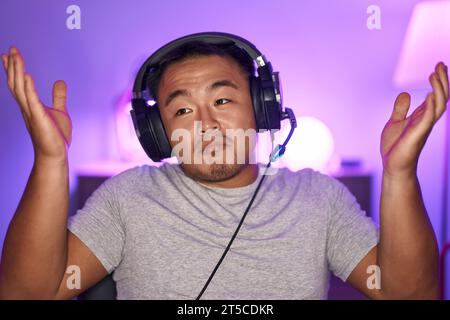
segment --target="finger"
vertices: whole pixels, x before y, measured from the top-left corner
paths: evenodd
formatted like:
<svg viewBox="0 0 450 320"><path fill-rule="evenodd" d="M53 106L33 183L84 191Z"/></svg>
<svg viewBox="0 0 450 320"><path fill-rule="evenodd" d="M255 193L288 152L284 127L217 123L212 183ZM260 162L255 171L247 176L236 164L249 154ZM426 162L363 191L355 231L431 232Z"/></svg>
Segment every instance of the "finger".
<svg viewBox="0 0 450 320"><path fill-rule="evenodd" d="M4 69L5 69L6 72L7 70L8 60L8 56L4 54L2 54L1 57Z"/></svg>
<svg viewBox="0 0 450 320"><path fill-rule="evenodd" d="M433 106L435 109L435 121L437 121L440 117L444 111L445 109L446 102L444 90L442 86L442 83L440 82L436 73L432 73L430 76L429 80L433 88L434 103Z"/></svg>
<svg viewBox="0 0 450 320"><path fill-rule="evenodd" d="M13 62L14 54L9 54L8 60L7 71L7 75L8 79L7 80L8 86L12 94L13 93L14 95L14 64Z"/></svg>
<svg viewBox="0 0 450 320"><path fill-rule="evenodd" d="M410 106L411 98L409 94L405 92L401 92L397 97L394 104L394 108L391 116L391 120L397 121L402 120L405 118L408 112Z"/></svg>
<svg viewBox="0 0 450 320"><path fill-rule="evenodd" d="M28 105L29 105L30 111L31 116L33 117L38 116L36 117L45 116L45 111L43 106L40 101L36 92L34 82L32 78L29 74L25 74L25 93Z"/></svg>
<svg viewBox="0 0 450 320"><path fill-rule="evenodd" d="M23 61L19 53L17 53L14 58L14 75L15 73L14 80L14 92L22 110L28 118L30 115L29 107L25 96L24 87L24 66Z"/></svg>
<svg viewBox="0 0 450 320"><path fill-rule="evenodd" d="M428 129L434 123L435 115L435 108L436 101L435 94L431 93L429 93L426 98L426 102L425 106L424 117L423 119L426 126Z"/></svg>
<svg viewBox="0 0 450 320"><path fill-rule="evenodd" d="M20 102L19 104L20 110L24 119L25 123L27 128L29 128L29 111L28 113L24 111L26 110ZM8 59L9 59L8 55L4 54L2 54L1 57L3 65L4 68L6 73L8 73ZM25 100L25 105L26 103L26 98Z"/></svg>
<svg viewBox="0 0 450 320"><path fill-rule="evenodd" d="M63 80L59 80L54 83L53 88L52 97L53 95L53 107L58 110L65 111L66 111L66 102L67 88L65 83Z"/></svg>
<svg viewBox="0 0 450 320"><path fill-rule="evenodd" d="M447 66L442 62L441 62L436 66L435 70L438 75L438 77L441 82L442 86L444 90L445 97L445 101L448 102L449 98L449 83Z"/></svg>
<svg viewBox="0 0 450 320"><path fill-rule="evenodd" d="M419 137L429 133L433 127L435 111L435 106L434 95L433 93L429 93L421 107L424 107L416 113L412 118L412 125L417 127L418 129L415 134Z"/></svg>
<svg viewBox="0 0 450 320"><path fill-rule="evenodd" d="M14 96L13 85L14 87L14 70L13 59L15 54L17 53L17 49L13 46L11 46L9 51L8 62L8 71L7 69L8 77L8 85L10 89Z"/></svg>

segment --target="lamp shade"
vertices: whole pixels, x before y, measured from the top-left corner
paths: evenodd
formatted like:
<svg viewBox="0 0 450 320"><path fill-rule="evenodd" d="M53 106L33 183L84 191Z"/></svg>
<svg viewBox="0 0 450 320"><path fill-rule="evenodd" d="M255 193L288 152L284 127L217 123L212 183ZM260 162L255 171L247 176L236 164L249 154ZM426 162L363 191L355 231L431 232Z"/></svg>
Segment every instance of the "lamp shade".
<svg viewBox="0 0 450 320"><path fill-rule="evenodd" d="M434 68L437 62L442 61L446 64L450 64L450 1L429 1L416 4L411 17L404 40L403 45L393 80L394 85L399 88L418 89L428 86L428 76Z"/></svg>

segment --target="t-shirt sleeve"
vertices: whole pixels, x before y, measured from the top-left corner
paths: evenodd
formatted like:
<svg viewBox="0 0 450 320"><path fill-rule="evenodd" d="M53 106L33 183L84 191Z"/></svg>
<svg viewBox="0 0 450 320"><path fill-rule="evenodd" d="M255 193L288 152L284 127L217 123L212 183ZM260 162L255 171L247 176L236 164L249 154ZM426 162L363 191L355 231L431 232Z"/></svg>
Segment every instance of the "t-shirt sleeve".
<svg viewBox="0 0 450 320"><path fill-rule="evenodd" d="M332 194L328 219L327 234L327 257L329 268L336 276L345 281L358 264L379 241L379 233L378 228L370 217L367 217L364 210L362 210L355 197L343 183L333 178L329 178L331 181L331 190Z"/></svg>
<svg viewBox="0 0 450 320"><path fill-rule="evenodd" d="M122 258L125 237L123 224L120 217L120 205L117 193L117 179L114 177L108 179L97 188L87 200L83 208L77 211L75 215L71 216L68 221L68 229L86 245L98 259L110 274L118 266Z"/></svg>

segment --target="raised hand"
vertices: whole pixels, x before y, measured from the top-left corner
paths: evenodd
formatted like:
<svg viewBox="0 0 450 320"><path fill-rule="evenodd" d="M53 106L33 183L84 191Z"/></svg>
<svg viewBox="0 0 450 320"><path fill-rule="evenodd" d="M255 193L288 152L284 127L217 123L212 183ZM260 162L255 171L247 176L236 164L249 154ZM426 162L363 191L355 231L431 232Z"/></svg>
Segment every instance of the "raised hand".
<svg viewBox="0 0 450 320"><path fill-rule="evenodd" d="M430 75L429 80L432 86L433 91L428 94L424 102L418 107L414 111L408 118L407 115L410 105L410 95L407 93L400 93L396 99L393 112L389 120L382 131L380 149L383 162L383 169L384 173L390 176L410 176L415 174L420 153L434 125L442 115L446 109L446 105L449 99L449 88L448 69L442 62L437 64L434 72Z"/></svg>
<svg viewBox="0 0 450 320"><path fill-rule="evenodd" d="M24 63L21 55L16 47L11 47L9 54L2 54L1 57L5 71L7 75L7 83L10 90L19 106L25 122L26 127L31 137L35 154L35 159L46 161L51 160L62 161L67 159L67 149L71 143L72 127L71 120L66 107L66 95L67 89L64 81L59 80L54 83L52 95L53 99L53 107L46 107L40 100L37 94L31 75L24 73Z"/></svg>

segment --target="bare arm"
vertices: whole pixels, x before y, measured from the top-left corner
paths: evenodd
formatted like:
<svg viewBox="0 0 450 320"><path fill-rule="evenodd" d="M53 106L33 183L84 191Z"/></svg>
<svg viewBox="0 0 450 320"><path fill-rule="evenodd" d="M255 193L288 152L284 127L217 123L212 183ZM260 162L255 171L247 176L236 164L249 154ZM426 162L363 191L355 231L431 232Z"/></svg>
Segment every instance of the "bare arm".
<svg viewBox="0 0 450 320"><path fill-rule="evenodd" d="M64 273L63 277L55 296L52 298L59 299L70 299L80 294L102 279L108 274L107 271L96 257L85 244L69 231L67 231L67 266L78 266L80 270L80 281L81 279L80 289L70 287L67 285L67 281L71 282L69 278L72 274L70 273Z"/></svg>
<svg viewBox="0 0 450 320"><path fill-rule="evenodd" d="M438 282L438 260L439 256L437 242L423 202L418 180L415 175L403 178L397 178L384 175L382 192L380 205L381 217L380 249L378 253L378 261L382 271L381 284L383 293L388 297L432 299L438 298L439 291Z"/></svg>
<svg viewBox="0 0 450 320"><path fill-rule="evenodd" d="M384 175L380 207L380 244L367 255L349 277L348 282L371 298L378 299L437 299L439 294L438 279L438 251L436 239L424 205L417 176L398 180ZM380 269L381 290L367 286L367 280L371 273L367 273L367 268L371 265L377 265Z"/></svg>
<svg viewBox="0 0 450 320"><path fill-rule="evenodd" d="M67 165L62 164L52 168L34 166L25 191L16 213L9 227L8 233L5 241L0 272L0 299L69 299L76 296L106 276L107 272L92 252L79 239L66 229L67 219L68 198ZM71 274L66 272L67 267L77 265L80 269L81 289L73 289L67 285L68 278Z"/></svg>
<svg viewBox="0 0 450 320"><path fill-rule="evenodd" d="M66 84L62 81L55 82L53 89L53 108L46 107L39 100L31 76L24 73L23 60L17 49L12 48L8 55L2 55L2 60L8 79L8 85L19 106L33 143L35 161L27 185L8 230L3 249L0 267L0 298L70 298L77 293L66 291L62 285L66 278L65 271L68 265L77 263L85 269L85 288L106 274L106 271L86 246L66 229L69 200L69 183L67 155L66 151L71 139L71 121L66 109Z"/></svg>
<svg viewBox="0 0 450 320"><path fill-rule="evenodd" d="M0 274L0 294L21 297L50 297L56 293L65 270L67 255L66 226L68 206L68 169L67 162L55 163L40 163L36 161L31 172L26 188L16 212L10 224L4 245Z"/></svg>
<svg viewBox="0 0 450 320"><path fill-rule="evenodd" d="M410 96L404 92L398 96L390 119L384 128L381 139L381 153L383 161L383 170L382 189L380 205L380 242L377 248L369 253L352 273L349 278L349 282L369 296L375 298L392 298L433 299L438 298L439 289L438 284L438 249L433 229L429 220L423 200L417 175L417 166L420 153L433 127L445 111L449 96L448 69L443 63L439 63L429 79L433 89L422 105L417 108L411 115L407 117L410 104ZM379 266L381 270L381 290L369 290L366 285L367 276L366 269L371 263Z"/></svg>

